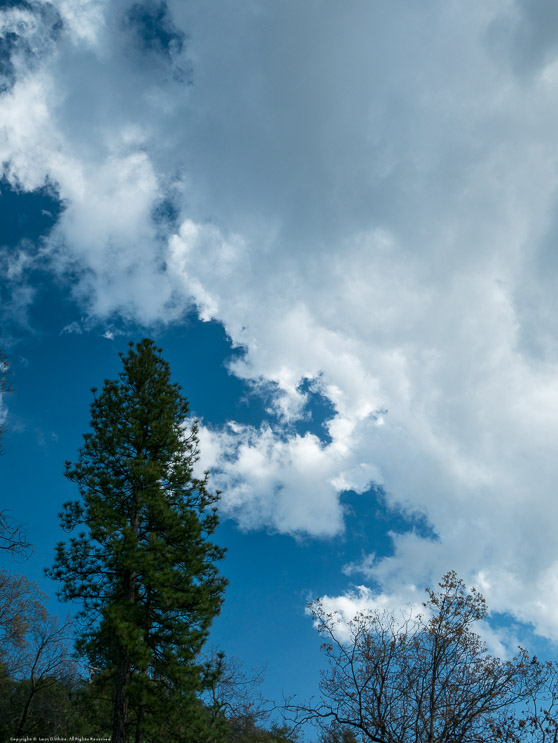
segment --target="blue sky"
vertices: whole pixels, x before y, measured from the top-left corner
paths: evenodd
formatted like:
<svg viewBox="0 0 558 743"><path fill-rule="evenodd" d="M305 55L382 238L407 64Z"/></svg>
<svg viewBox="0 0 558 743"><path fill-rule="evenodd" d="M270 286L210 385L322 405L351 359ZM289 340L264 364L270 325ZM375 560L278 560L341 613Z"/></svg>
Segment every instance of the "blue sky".
<svg viewBox="0 0 558 743"><path fill-rule="evenodd" d="M59 538L56 511L74 492L62 477L63 461L73 458L88 424L89 388L118 373L118 352L147 334L157 339L201 422L201 460L222 492L220 537L230 551L223 568L231 587L213 639L249 665L268 663L269 693L311 693L318 669L318 641L303 607L318 594L347 615L363 606L396 606L414 601L449 568L482 590L499 620L486 633L494 647L558 640L558 457L557 163L558 15L553 0L371 1L195 2L127 2L123 0L32 0L1 5L0 92L1 345L11 360L15 394L1 400L8 430L2 467L3 502L28 523L36 554L21 568L53 594L41 575Z"/></svg>

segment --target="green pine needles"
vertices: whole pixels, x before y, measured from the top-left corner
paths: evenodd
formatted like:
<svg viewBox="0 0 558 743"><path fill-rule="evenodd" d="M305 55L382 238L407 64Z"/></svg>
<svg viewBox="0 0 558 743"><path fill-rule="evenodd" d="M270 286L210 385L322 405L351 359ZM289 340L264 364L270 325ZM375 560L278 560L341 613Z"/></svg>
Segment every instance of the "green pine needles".
<svg viewBox="0 0 558 743"><path fill-rule="evenodd" d="M58 543L55 562L48 574L61 582L60 598L81 602L81 631L77 646L93 670L93 684L112 705L112 743L168 740L201 742L215 739L199 698L211 680L211 670L203 665L199 655L212 621L220 609L226 582L215 567L225 551L207 540L219 524L215 506L220 493L209 493L207 473L201 480L192 471L198 456L197 425L184 426L189 406L178 385L171 383L169 366L152 340L144 339L122 357L123 369L117 381L107 381L91 405L91 431L86 434L76 463L66 462L66 476L78 486L81 499L66 503L60 517L65 531L80 530L68 543Z"/></svg>

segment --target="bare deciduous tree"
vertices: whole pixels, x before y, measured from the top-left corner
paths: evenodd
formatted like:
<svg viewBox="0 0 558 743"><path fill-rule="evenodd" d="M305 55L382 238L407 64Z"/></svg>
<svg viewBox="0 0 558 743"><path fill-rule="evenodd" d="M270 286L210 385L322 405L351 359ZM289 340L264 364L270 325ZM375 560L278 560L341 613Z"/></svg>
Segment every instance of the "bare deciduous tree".
<svg viewBox="0 0 558 743"><path fill-rule="evenodd" d="M12 575L2 568L0 574L0 661L10 674L17 672L17 663L16 659L19 655L19 651L25 644L31 621L33 616L40 616L46 611L42 602L46 601L46 596L39 590L35 583L20 575Z"/></svg>
<svg viewBox="0 0 558 743"><path fill-rule="evenodd" d="M240 660L234 657L228 657L212 648L206 657L206 664L209 670L214 670L213 679L204 699L207 706L214 709L216 713L230 719L243 718L249 718L260 721L267 718L273 705L261 695L260 688L264 680L265 667L255 668L247 671Z"/></svg>
<svg viewBox="0 0 558 743"><path fill-rule="evenodd" d="M245 670L240 660L233 657L226 657L212 648L206 657L205 663L208 670L208 678L211 679L203 701L214 722L218 724L226 719L227 740L234 743L249 739L249 734L261 730L260 726L269 716L272 706L261 694L260 689L264 679L264 668Z"/></svg>
<svg viewBox="0 0 558 743"><path fill-rule="evenodd" d="M36 727L39 723L49 729L46 717L53 716L56 711L45 709L44 699L52 687L70 682L76 686L79 671L72 657L71 628L69 620L61 622L55 617L49 615L44 605L47 597L38 589L37 585L23 576L9 574L4 570L0 570L0 667L2 671L2 680L0 684L0 698L4 717L11 735L19 736L36 732ZM39 706L43 708L38 715Z"/></svg>
<svg viewBox="0 0 558 743"><path fill-rule="evenodd" d="M33 718L33 704L51 687L71 679L75 684L78 677L77 665L71 656L71 627L69 619L62 623L58 618L46 614L33 620L23 659L24 696L15 733L16 737L33 732L36 722Z"/></svg>
<svg viewBox="0 0 558 743"><path fill-rule="evenodd" d="M27 537L25 526L15 521L12 517L8 509L2 509L0 512L0 551L11 553L12 557L27 558L33 550L32 546Z"/></svg>
<svg viewBox="0 0 558 743"><path fill-rule="evenodd" d="M330 666L322 675L319 702L293 706L299 723L313 721L326 730L331 723L353 730L360 740L375 743L492 743L496 741L549 743L558 741L556 667L550 663L543 663L523 650L513 659L505 660L492 656L475 630L478 622L488 616L484 598L474 589L468 590L453 571L443 577L438 593L429 589L423 615L373 611L359 613L347 625L337 614L326 612L320 600L312 605L313 616L324 641L322 646Z"/></svg>

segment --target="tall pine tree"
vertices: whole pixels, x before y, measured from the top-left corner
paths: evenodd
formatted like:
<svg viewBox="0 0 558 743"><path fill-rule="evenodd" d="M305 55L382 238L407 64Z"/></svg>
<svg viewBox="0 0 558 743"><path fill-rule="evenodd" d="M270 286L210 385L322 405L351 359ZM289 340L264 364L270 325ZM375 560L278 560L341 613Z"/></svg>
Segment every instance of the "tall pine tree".
<svg viewBox="0 0 558 743"><path fill-rule="evenodd" d="M215 566L225 552L207 540L219 523L215 506L219 494L209 492L207 476L197 479L192 471L199 454L196 424L184 428L189 406L178 385L171 382L169 366L151 340L145 339L122 356L123 370L116 381L107 380L91 407L91 432L86 434L76 463L66 462L66 476L78 486L81 499L64 504L61 520L65 531L80 530L68 543L58 543L55 562L48 574L61 582L60 598L81 602L82 630L77 644L93 671L95 684L109 692L112 700L112 743L153 741L168 734L168 720L180 720L174 727L174 741L213 740L213 735L204 728L203 706L198 699L210 679L199 655L213 619L219 611L226 583Z"/></svg>

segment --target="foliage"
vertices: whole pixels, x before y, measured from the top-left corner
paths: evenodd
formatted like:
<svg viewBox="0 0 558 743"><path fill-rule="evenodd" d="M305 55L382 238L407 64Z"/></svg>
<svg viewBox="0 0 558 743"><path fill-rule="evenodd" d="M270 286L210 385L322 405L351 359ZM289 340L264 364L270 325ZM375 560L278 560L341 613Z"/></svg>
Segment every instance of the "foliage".
<svg viewBox="0 0 558 743"><path fill-rule="evenodd" d="M58 544L55 562L48 574L62 582L60 598L81 602L79 651L85 655L94 674L92 682L101 697L111 696L113 742L129 740L134 733L136 742L166 740L201 742L213 738L199 696L211 684L213 673L198 658L213 618L220 609L226 582L218 573L215 563L223 557L224 551L207 540L219 523L215 506L218 496L208 491L208 476L194 477L193 468L198 457L197 425L184 426L189 406L178 385L171 383L169 367L152 341L145 339L122 357L123 369L116 381L107 380L91 407L91 432L87 433L76 464L66 464L66 476L79 487L80 500L66 503L60 520L67 531L80 530L68 543Z"/></svg>
<svg viewBox="0 0 558 743"><path fill-rule="evenodd" d="M326 728L322 729L321 734L319 739L320 743L357 743L357 738L353 730L349 727L340 725L334 721Z"/></svg>
<svg viewBox="0 0 558 743"><path fill-rule="evenodd" d="M302 740L296 730L291 726L285 724L281 725L272 723L268 729L262 725L256 723L249 718L243 720L237 718L234 720L229 720L228 725L227 734L225 739L226 743L302 743Z"/></svg>
<svg viewBox="0 0 558 743"><path fill-rule="evenodd" d="M335 614L327 613L319 600L312 607L315 622L325 641L322 647L330 666L322 675L319 703L295 706L299 722L314 721L324 729L333 721L341 730L348 727L363 741L378 743L482 743L556 740L558 725L554 710L556 703L556 667L549 663L542 663L522 649L512 660L502 660L492 656L474 628L488 615L484 599L474 588L469 591L453 571L441 580L439 593L429 589L424 615L414 616L411 612L401 617L392 612L361 612L347 625Z"/></svg>

